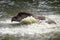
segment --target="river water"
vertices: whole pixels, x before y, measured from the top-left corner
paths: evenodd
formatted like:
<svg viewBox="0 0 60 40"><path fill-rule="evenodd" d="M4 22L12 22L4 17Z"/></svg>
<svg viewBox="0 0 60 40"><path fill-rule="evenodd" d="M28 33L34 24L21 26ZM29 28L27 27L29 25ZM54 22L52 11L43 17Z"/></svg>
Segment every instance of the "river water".
<svg viewBox="0 0 60 40"><path fill-rule="evenodd" d="M42 2L39 2L38 6L37 5L28 4L26 3L26 5L25 5L25 3L20 6L24 6L25 5L25 7L18 9L19 7L17 8L17 6L19 6L20 4L18 5L17 4L14 4L14 2L11 2L11 3L9 1L6 1L9 2L8 4L10 4L11 5L12 4L13 5L14 4L14 6L17 5L15 8L12 5L13 9L10 6L8 6L8 9L7 8L1 7L1 12L0 12L0 40L60 40L60 14L59 14L60 12L59 12L60 10L59 9L60 7L53 6L53 7L52 6L48 6L45 4L45 1ZM36 15L42 15L46 17L46 20L42 20L40 23L30 24L29 25L21 25L21 24L19 24L19 22L11 22L11 17L17 14L16 13L18 13L19 11L25 11L25 12L35 13ZM48 20L48 19L51 19L54 20L56 22L56 24L49 24L44 21ZM3 4L2 6L6 4L3 4L4 2L6 3L5 1L1 1L0 3L3 2L2 4ZM26 9L26 5L27 5L27 9ZM1 4L0 4L1 5ZM37 7L36 6L37 6ZM15 10L16 9L16 10ZM15 14L14 13L15 13Z"/></svg>

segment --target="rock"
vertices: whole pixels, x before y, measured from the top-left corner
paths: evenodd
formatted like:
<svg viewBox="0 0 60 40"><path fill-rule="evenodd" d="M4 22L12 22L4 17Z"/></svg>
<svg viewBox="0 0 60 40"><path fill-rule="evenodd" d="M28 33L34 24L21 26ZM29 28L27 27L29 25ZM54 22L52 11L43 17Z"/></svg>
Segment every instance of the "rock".
<svg viewBox="0 0 60 40"><path fill-rule="evenodd" d="M45 20L45 16L36 16L36 19L43 20Z"/></svg>
<svg viewBox="0 0 60 40"><path fill-rule="evenodd" d="M46 21L48 24L55 24L57 23L53 20L49 19L50 20Z"/></svg>

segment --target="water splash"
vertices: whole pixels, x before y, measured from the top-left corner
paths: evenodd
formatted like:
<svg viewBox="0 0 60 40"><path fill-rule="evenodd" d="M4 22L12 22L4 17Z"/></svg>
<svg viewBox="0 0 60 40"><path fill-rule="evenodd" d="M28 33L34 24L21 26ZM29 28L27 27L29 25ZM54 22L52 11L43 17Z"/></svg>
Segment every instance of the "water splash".
<svg viewBox="0 0 60 40"><path fill-rule="evenodd" d="M11 19L6 19L8 20L0 21L1 24L16 24L20 22L14 22L16 21L11 22Z"/></svg>
<svg viewBox="0 0 60 40"><path fill-rule="evenodd" d="M42 20L41 23L37 23L28 25L23 25L19 26L21 25L15 27L14 29L14 27L12 28L7 27L3 28L4 27L0 28L0 33L5 34L22 34L20 35L29 34L37 34L48 33L53 31L57 32L55 31L59 31L60 27L59 29L60 24L59 26L60 22L59 20L60 20L59 16L60 17L59 15L49 15L47 16L46 14L47 19L46 17L46 20ZM58 23L56 24L49 24L45 22L48 18L50 18L55 21ZM13 22L13 23L9 20L5 20L7 21L0 21L0 23L9 24L14 24L19 22Z"/></svg>

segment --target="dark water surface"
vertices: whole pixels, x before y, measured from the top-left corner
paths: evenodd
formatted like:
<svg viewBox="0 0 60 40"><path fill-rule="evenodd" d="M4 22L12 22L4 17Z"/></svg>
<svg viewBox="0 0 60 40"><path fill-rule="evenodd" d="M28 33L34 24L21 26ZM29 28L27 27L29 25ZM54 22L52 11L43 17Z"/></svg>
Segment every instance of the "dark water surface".
<svg viewBox="0 0 60 40"><path fill-rule="evenodd" d="M7 0L3 0L1 1L0 2L0 40L60 40L60 9L59 5L57 6L54 5L54 6L47 4L47 2L45 1L39 1L41 0L35 1L37 0L33 1L29 1L25 2L27 1L23 2L25 1L19 2L14 2L14 0L13 1ZM38 15L42 15L47 17L46 20L41 21L41 23L38 23L26 25L20 25L19 22L13 22L12 24L11 19L11 17L15 15L19 12L23 11L21 12L27 12L32 13ZM57 24L47 24L45 21L49 18L55 21Z"/></svg>

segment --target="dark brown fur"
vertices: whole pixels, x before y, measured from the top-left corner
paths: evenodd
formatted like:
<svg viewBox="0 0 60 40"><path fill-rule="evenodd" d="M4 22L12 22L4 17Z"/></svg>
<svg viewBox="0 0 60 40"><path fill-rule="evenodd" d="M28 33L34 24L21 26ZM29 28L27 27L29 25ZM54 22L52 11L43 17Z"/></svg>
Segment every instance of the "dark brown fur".
<svg viewBox="0 0 60 40"><path fill-rule="evenodd" d="M23 12L19 12L16 16L12 17L11 21L18 21L18 22L22 20L24 18L29 17L27 16L32 16L37 19L41 20L45 20L45 17L43 16L39 16L29 13Z"/></svg>
<svg viewBox="0 0 60 40"><path fill-rule="evenodd" d="M20 21L24 18L28 17L29 16L33 16L33 14L24 12L19 12L16 16L12 17L11 21Z"/></svg>

